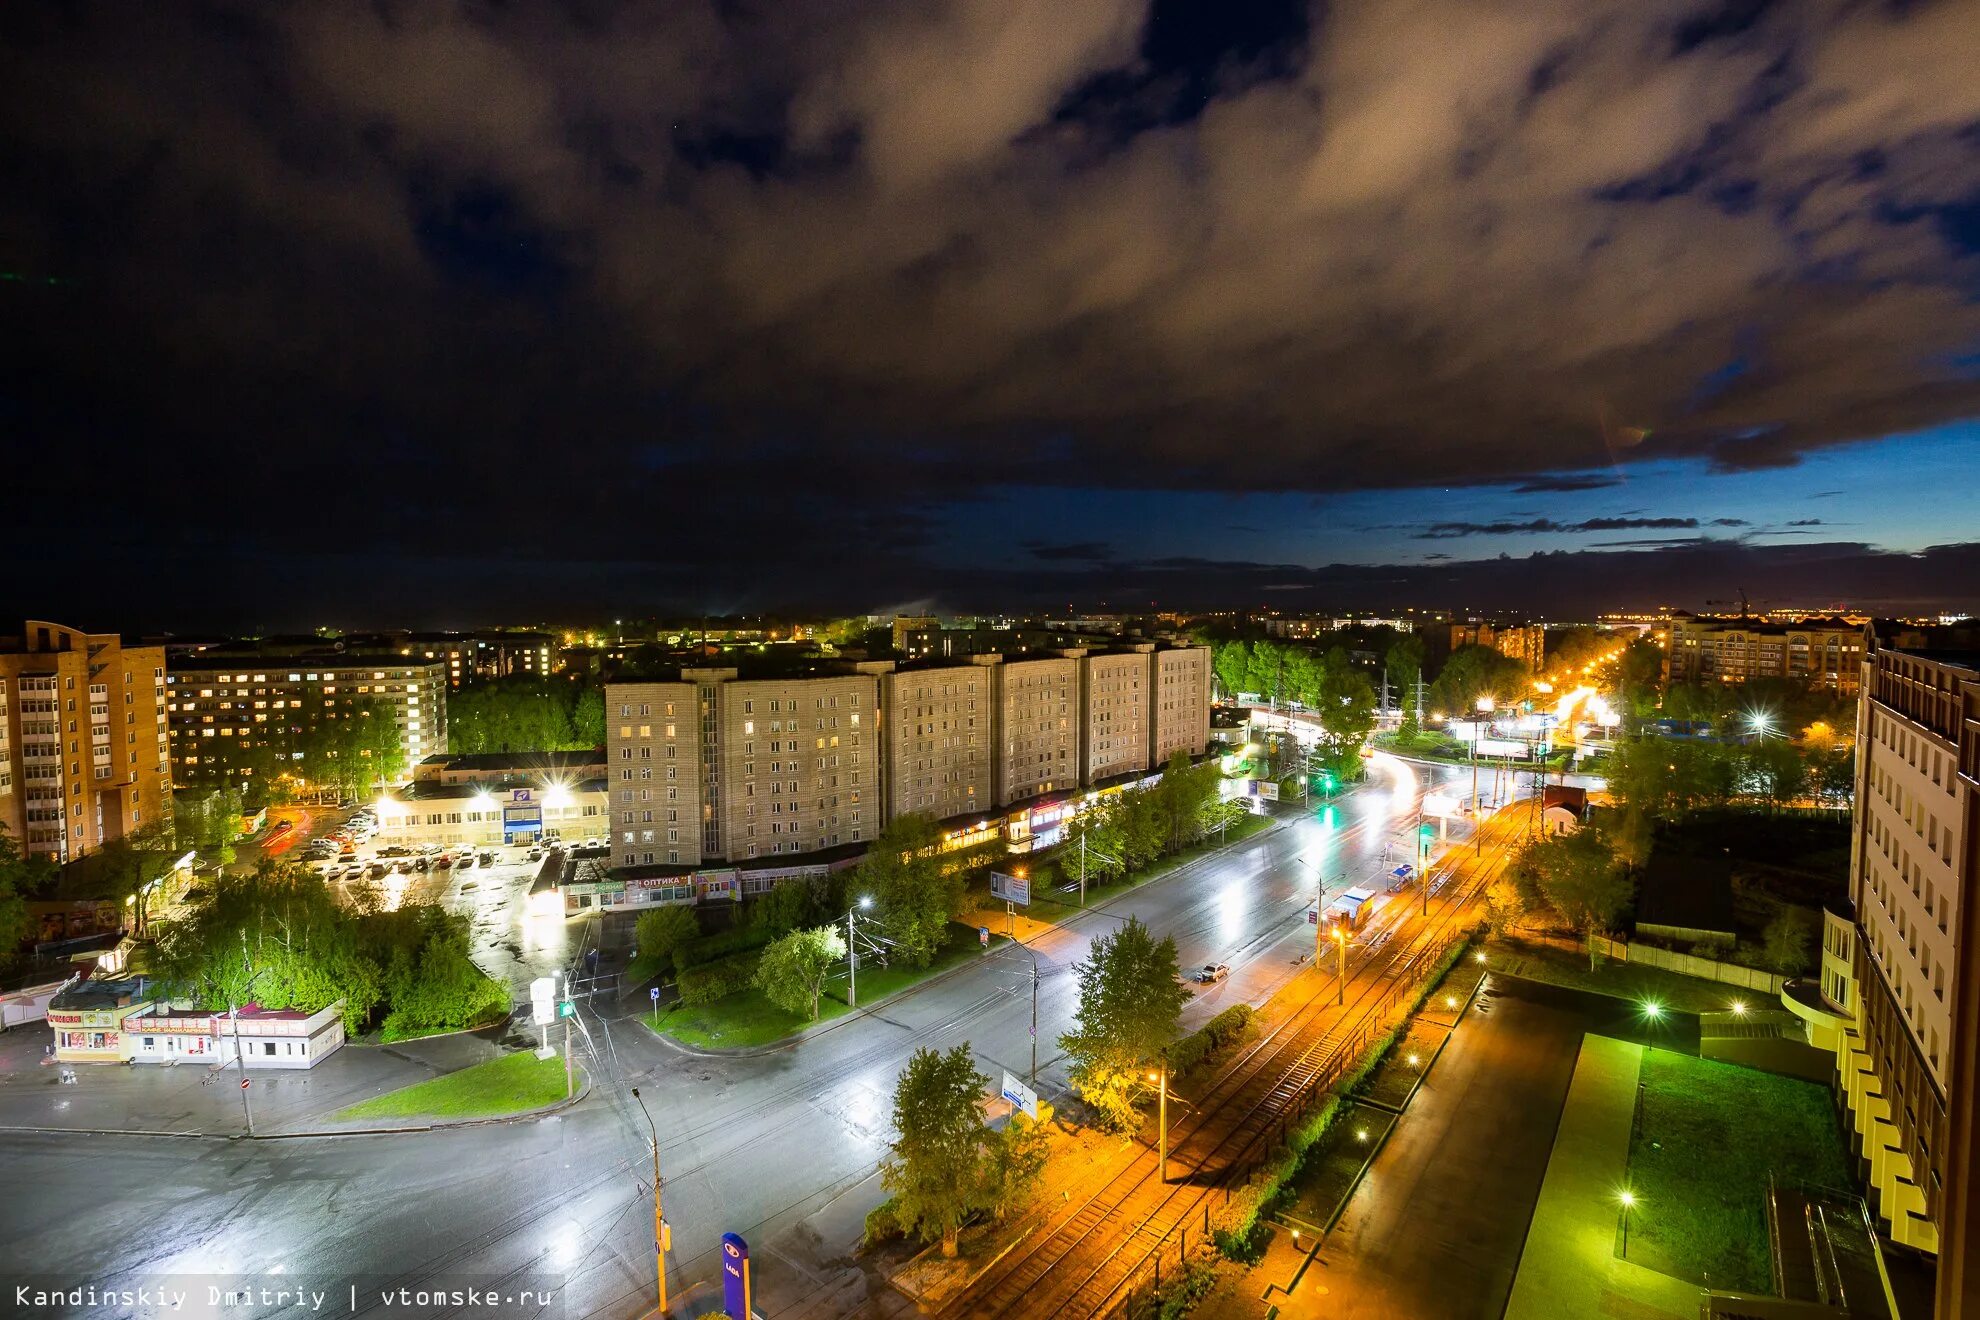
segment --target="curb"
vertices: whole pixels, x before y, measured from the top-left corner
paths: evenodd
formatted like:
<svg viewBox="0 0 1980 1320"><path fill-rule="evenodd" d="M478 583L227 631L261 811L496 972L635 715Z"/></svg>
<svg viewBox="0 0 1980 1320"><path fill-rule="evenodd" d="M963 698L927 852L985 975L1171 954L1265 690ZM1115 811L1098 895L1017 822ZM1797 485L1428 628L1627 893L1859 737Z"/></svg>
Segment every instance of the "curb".
<svg viewBox="0 0 1980 1320"><path fill-rule="evenodd" d="M545 1107L517 1114L497 1115L392 1128L309 1129L293 1131L247 1133L223 1133L138 1129L0 1125L0 1132L61 1136L77 1135L150 1137L225 1142L253 1141L257 1142L348 1137L388 1136L537 1121L572 1108L588 1097L593 1085L588 1072L575 1094Z"/></svg>
<svg viewBox="0 0 1980 1320"><path fill-rule="evenodd" d="M960 973L976 964L974 959L966 959L955 966L830 1021L808 1027L781 1040L764 1045L721 1048L692 1046L677 1040L648 1024L643 1013L630 1017L662 1044L691 1056L710 1058L739 1058L762 1057L785 1050L876 1012L882 1007ZM1220 853L1227 847L1264 838L1286 826L1285 821L1274 818L1269 826L1246 838L1191 859L1149 882L1158 884L1181 875L1196 864ZM1052 924L1056 927L1068 926L1082 915L1102 912L1116 901L1133 893L1139 886L1130 886L1101 903L1077 910L1064 921ZM1013 942L1006 936L998 936L1008 943Z"/></svg>

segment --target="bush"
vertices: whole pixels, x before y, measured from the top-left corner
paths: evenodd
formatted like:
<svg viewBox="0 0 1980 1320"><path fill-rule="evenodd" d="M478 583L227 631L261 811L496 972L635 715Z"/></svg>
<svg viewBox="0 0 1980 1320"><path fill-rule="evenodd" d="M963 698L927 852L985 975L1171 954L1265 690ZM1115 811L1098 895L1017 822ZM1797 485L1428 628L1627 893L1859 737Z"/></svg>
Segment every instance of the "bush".
<svg viewBox="0 0 1980 1320"><path fill-rule="evenodd" d="M862 1247L872 1247L905 1235L896 1215L894 1199L890 1197L870 1210L865 1217Z"/></svg>
<svg viewBox="0 0 1980 1320"><path fill-rule="evenodd" d="M1178 1079L1189 1074L1214 1053L1242 1039L1247 1033L1256 1015L1251 1005L1239 1004L1220 1012L1201 1028L1171 1045L1167 1052L1171 1076Z"/></svg>
<svg viewBox="0 0 1980 1320"><path fill-rule="evenodd" d="M676 984L681 1003L688 1006L702 1006L752 987L760 953L753 949L693 967L679 973Z"/></svg>
<svg viewBox="0 0 1980 1320"><path fill-rule="evenodd" d="M635 944L643 959L652 959L656 964L664 962L684 944L699 939L701 931L692 907L671 905L640 913L635 926Z"/></svg>
<svg viewBox="0 0 1980 1320"><path fill-rule="evenodd" d="M674 962L677 973L684 973L688 970L741 952L760 950L776 933L765 927L739 926L722 932L683 941L674 948Z"/></svg>

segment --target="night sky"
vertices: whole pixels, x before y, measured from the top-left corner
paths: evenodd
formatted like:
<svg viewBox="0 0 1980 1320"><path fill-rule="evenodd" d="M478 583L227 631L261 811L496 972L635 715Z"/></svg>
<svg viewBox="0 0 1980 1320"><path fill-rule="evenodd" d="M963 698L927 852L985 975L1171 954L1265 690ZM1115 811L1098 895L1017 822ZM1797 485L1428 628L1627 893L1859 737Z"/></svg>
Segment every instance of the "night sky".
<svg viewBox="0 0 1980 1320"><path fill-rule="evenodd" d="M0 8L0 454L7 466L0 609L113 629L455 625L683 610L1478 606L1549 614L1736 598L1895 611L1980 604L1980 8L1969 0L1684 4L1647 0L961 1L566 4L12 4Z"/></svg>

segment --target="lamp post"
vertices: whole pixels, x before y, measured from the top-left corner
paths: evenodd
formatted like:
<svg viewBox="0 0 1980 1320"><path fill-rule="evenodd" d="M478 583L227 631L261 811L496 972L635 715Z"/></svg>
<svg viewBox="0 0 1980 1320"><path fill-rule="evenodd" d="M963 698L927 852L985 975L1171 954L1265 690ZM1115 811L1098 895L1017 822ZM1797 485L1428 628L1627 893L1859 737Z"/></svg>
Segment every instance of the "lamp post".
<svg viewBox="0 0 1980 1320"><path fill-rule="evenodd" d="M1626 1189L1619 1193L1619 1201L1621 1209L1622 1241L1622 1256L1626 1261L1627 1257L1630 1212L1635 1203L1635 1198L1632 1192Z"/></svg>
<svg viewBox="0 0 1980 1320"><path fill-rule="evenodd" d="M1344 994L1346 974L1345 954L1347 942L1345 924L1338 921L1333 924L1333 937L1337 950L1337 1005L1344 1005Z"/></svg>
<svg viewBox="0 0 1980 1320"><path fill-rule="evenodd" d="M663 1218L662 1195L657 1130L638 1088L631 1088L631 1095L638 1103L649 1125L651 1141L654 1224L659 1314L664 1315L668 1309L665 1255L670 1246L670 1229Z"/></svg>
<svg viewBox="0 0 1980 1320"><path fill-rule="evenodd" d="M1475 856L1482 856L1482 824L1479 818L1478 748L1485 726L1483 716L1490 714L1495 708L1495 701L1490 695L1479 697L1476 702L1476 711L1480 718L1474 722L1474 734L1471 745L1472 777L1472 797Z"/></svg>
<svg viewBox="0 0 1980 1320"><path fill-rule="evenodd" d="M850 909L847 915L848 936L847 943L849 960L848 1005L849 1009L856 1007L856 976L858 955L855 919L859 910L871 908L871 896L861 896L854 908Z"/></svg>
<svg viewBox="0 0 1980 1320"><path fill-rule="evenodd" d="M1167 1085L1166 1061L1156 1071L1148 1074L1148 1080L1159 1086L1158 1115L1158 1168L1159 1180L1164 1183L1168 1182L1167 1173L1168 1151L1166 1109Z"/></svg>

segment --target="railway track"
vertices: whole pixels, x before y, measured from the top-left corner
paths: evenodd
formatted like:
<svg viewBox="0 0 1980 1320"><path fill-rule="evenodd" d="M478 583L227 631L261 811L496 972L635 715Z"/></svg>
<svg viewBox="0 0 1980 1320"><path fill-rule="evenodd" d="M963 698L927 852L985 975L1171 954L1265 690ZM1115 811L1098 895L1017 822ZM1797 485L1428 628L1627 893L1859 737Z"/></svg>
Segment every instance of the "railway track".
<svg viewBox="0 0 1980 1320"><path fill-rule="evenodd" d="M1445 883L1427 918L1415 915L1413 902L1391 903L1391 917L1364 941L1372 946L1351 966L1345 1005L1336 1003L1335 977L1307 977L1304 997L1282 1023L1222 1071L1181 1120L1171 1124L1171 1169L1187 1169L1171 1182L1159 1181L1151 1151L1137 1150L1115 1168L1102 1167L1097 1187L993 1266L945 1314L993 1317L1106 1315L1125 1303L1149 1266L1171 1252L1186 1256L1189 1234L1206 1232L1210 1213L1321 1095L1352 1065L1463 929L1463 911L1508 861L1507 845L1523 831L1523 813L1503 812L1486 826L1492 853L1480 859L1458 857L1458 884Z"/></svg>

